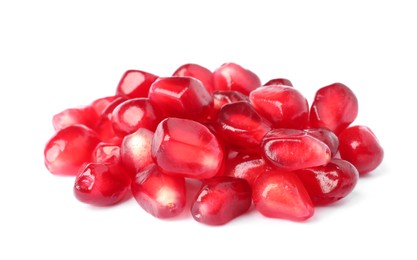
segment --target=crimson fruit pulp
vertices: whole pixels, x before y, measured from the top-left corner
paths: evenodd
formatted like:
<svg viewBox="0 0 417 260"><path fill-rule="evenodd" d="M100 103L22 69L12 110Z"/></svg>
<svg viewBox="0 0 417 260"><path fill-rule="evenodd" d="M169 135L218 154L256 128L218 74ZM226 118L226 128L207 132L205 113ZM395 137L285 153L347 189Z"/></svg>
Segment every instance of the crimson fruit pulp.
<svg viewBox="0 0 417 260"><path fill-rule="evenodd" d="M154 164L152 164L140 172L138 172L133 182L131 187L134 198L143 209L152 215L159 218L168 218L177 216L182 212L185 206L186 189L185 188L185 179L182 177L166 175L160 172Z"/></svg>
<svg viewBox="0 0 417 260"><path fill-rule="evenodd" d="M351 126L358 113L358 100L351 89L339 82L318 89L310 106L300 90L295 88L290 80L283 78L274 78L262 85L259 77L253 72L235 63L225 63L213 71L195 63L187 63L180 66L169 77L162 77L140 70L129 70L124 73L116 88L115 94L99 98L84 106L65 109L53 116L52 123L55 133L44 147L44 164L53 175L75 176L74 195L79 201L95 206L108 206L123 202L132 195L140 206L151 215L157 218L172 218L188 211L196 221L208 225L223 225L244 214L252 209L267 217L299 221L307 220L313 216L315 206L325 206L350 196L359 181L359 176L371 172L382 163L384 151L374 133L367 126ZM191 183L201 184L199 192L192 189Z"/></svg>
<svg viewBox="0 0 417 260"><path fill-rule="evenodd" d="M285 170L294 170L327 164L331 158L331 153L330 149L326 144L301 130L291 129L275 129L266 134L262 141L262 151L265 159L277 168Z"/></svg>
<svg viewBox="0 0 417 260"><path fill-rule="evenodd" d="M358 113L358 102L354 92L346 86L340 83L335 83L317 90L310 112L310 126L314 128L317 127L324 127L329 129L337 135L354 121Z"/></svg>
<svg viewBox="0 0 417 260"><path fill-rule="evenodd" d="M152 74L144 71L136 70L129 70L124 73L117 87L116 91L116 95L121 96L128 98L134 98L147 97L148 95L149 89L151 85L158 77L158 76Z"/></svg>
<svg viewBox="0 0 417 260"><path fill-rule="evenodd" d="M304 185L312 200L315 205L326 205L332 203L341 199L348 195L354 188L357 183L359 175L358 171L352 164L347 161L339 159L332 159L327 165L320 166L298 170L296 173Z"/></svg>
<svg viewBox="0 0 417 260"><path fill-rule="evenodd" d="M255 207L260 213L268 217L275 218L283 218L298 221L306 220L314 215L314 207L310 198L304 186L295 173L278 170L273 170L261 175L260 175L254 183L252 196Z"/></svg>
<svg viewBox="0 0 417 260"><path fill-rule="evenodd" d="M308 113L309 109L307 100L303 97L299 91L291 87L280 85L273 85L271 86L262 86L252 91L249 96L251 105L263 116L272 123L272 126L276 128L283 128L304 129L308 124Z"/></svg>
<svg viewBox="0 0 417 260"><path fill-rule="evenodd" d="M235 90L247 95L253 90L262 85L259 78L256 74L251 71L244 68L237 64L233 63L225 63L213 72L214 86L216 90Z"/></svg>
<svg viewBox="0 0 417 260"><path fill-rule="evenodd" d="M274 78L276 79L272 79L268 81L268 82L264 84L264 86L275 85L281 85L286 86L293 87L293 85L291 81L287 79L283 78Z"/></svg>
<svg viewBox="0 0 417 260"><path fill-rule="evenodd" d="M259 145L264 135L271 129L269 123L263 119L253 107L248 102L240 101L224 105L219 111L216 124L218 132L222 135L224 140L230 144L230 146L237 150L246 151L252 151L259 152Z"/></svg>
<svg viewBox="0 0 417 260"><path fill-rule="evenodd" d="M97 206L107 206L115 204L126 198L130 185L130 178L122 167L116 164L109 164L91 163L86 166L76 178L74 186L74 193L76 198L82 202Z"/></svg>
<svg viewBox="0 0 417 260"><path fill-rule="evenodd" d="M212 177L218 174L222 167L224 156L223 149L215 136L210 132L208 128L201 124L192 120L175 118L167 118L160 123L157 128L152 142L151 153L153 159L160 170L165 174L200 179L204 179Z"/></svg>
<svg viewBox="0 0 417 260"><path fill-rule="evenodd" d="M173 73L173 76L184 77L191 77L200 80L203 85L210 94L212 94L214 90L214 85L212 72L206 68L197 64L185 64L181 66Z"/></svg>
<svg viewBox="0 0 417 260"><path fill-rule="evenodd" d="M56 132L54 136L46 144L44 151L45 165L52 174L73 176L77 175L80 167L87 163L91 162L92 158L92 153L99 142L100 141L94 131L82 125L72 125Z"/></svg>
<svg viewBox="0 0 417 260"><path fill-rule="evenodd" d="M191 213L194 219L202 223L210 225L222 225L241 215L247 211L251 205L251 189L246 180L224 176L218 176L205 181L204 182L193 203L191 209Z"/></svg>
<svg viewBox="0 0 417 260"><path fill-rule="evenodd" d="M342 158L352 163L356 167L360 174L364 174L368 173L376 168L383 161L384 151L375 135L371 130L371 129L365 126L354 126L346 129L339 135L340 145L340 154Z"/></svg>
<svg viewBox="0 0 417 260"><path fill-rule="evenodd" d="M164 78L160 78L153 83L149 91L149 99L151 103L161 111L165 117L173 117L186 118L195 120L204 121L209 114L210 114L213 103L213 98L199 80L188 77L168 77Z"/></svg>

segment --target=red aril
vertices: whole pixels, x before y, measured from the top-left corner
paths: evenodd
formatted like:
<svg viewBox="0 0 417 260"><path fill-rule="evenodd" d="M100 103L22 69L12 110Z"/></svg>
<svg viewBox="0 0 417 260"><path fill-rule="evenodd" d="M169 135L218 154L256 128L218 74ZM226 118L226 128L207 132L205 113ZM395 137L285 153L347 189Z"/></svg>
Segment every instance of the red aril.
<svg viewBox="0 0 417 260"><path fill-rule="evenodd" d="M152 131L154 131L160 120L159 113L155 110L153 106L147 98L133 98L135 99L130 99L118 105L112 112L112 117L111 115L113 130L114 128L115 133L122 137L126 135L134 132L140 128L146 128Z"/></svg>
<svg viewBox="0 0 417 260"><path fill-rule="evenodd" d="M75 180L74 191L75 197L81 202L97 206L106 206L113 205L120 202L127 197L130 186L130 179L129 177L123 168L116 164L110 164L90 163L80 173Z"/></svg>
<svg viewBox="0 0 417 260"><path fill-rule="evenodd" d="M224 105L219 111L216 124L217 131L221 134L224 140L230 144L231 148L248 153L255 152L260 152L259 144L264 136L270 129L269 122L265 121L249 103L244 101L240 101Z"/></svg>
<svg viewBox="0 0 417 260"><path fill-rule="evenodd" d="M209 225L222 225L243 214L251 207L251 189L246 180L225 176L221 176L206 180L205 180L192 205L191 210L191 214L196 221Z"/></svg>
<svg viewBox="0 0 417 260"><path fill-rule="evenodd" d="M165 175L160 172L154 164L152 164L137 174L131 186L132 194L139 205L150 214L158 218L170 218L179 215L183 210L185 206L186 192L185 179L182 177Z"/></svg>
<svg viewBox="0 0 417 260"><path fill-rule="evenodd" d="M251 71L244 68L237 64L233 63L226 63L217 68L213 73L214 84L215 90L235 90L247 95L253 90L262 85L259 78L256 74Z"/></svg>
<svg viewBox="0 0 417 260"><path fill-rule="evenodd" d="M56 132L57 131L67 127L71 125L79 124L84 125L88 127L94 127L94 123L95 124L97 119L94 114L90 114L90 110L86 107L84 108L72 108L66 109L57 114L56 113L53 117L53 126Z"/></svg>
<svg viewBox="0 0 417 260"><path fill-rule="evenodd" d="M58 175L77 176L80 167L87 163L91 162L92 158L92 153L99 142L100 141L94 131L82 125L72 125L56 132L53 136L47 143L44 150L44 154L45 164L48 170L52 173Z"/></svg>
<svg viewBox="0 0 417 260"><path fill-rule="evenodd" d="M353 190L357 183L359 175L358 171L352 164L347 161L339 159L333 159L326 165L298 170L295 172L304 185L312 200L315 205L326 205L337 201L347 196Z"/></svg>
<svg viewBox="0 0 417 260"><path fill-rule="evenodd" d="M321 141L309 135L305 132L301 130L291 129L275 129L267 133L263 139L261 145L264 158L277 168L290 171L310 167L318 166L327 164L331 158L331 152L328 146Z"/></svg>
<svg viewBox="0 0 417 260"><path fill-rule="evenodd" d="M341 131L350 125L355 119L358 113L358 102L354 93L346 86L340 83L335 83L322 88L317 91L311 107L310 116L310 127L313 128L322 127L327 128L334 132L338 136Z"/></svg>
<svg viewBox="0 0 417 260"><path fill-rule="evenodd" d="M134 98L147 97L151 84L159 77L150 73L138 70L129 70L124 73L117 87L116 95L121 96L128 98Z"/></svg>
<svg viewBox="0 0 417 260"><path fill-rule="evenodd" d="M133 178L137 172L141 171L153 162L151 155L151 146L154 134L153 132L145 128L139 128L137 131L129 135L125 136L121 144L120 153L121 159L123 166L128 169Z"/></svg>
<svg viewBox="0 0 417 260"><path fill-rule="evenodd" d="M240 101L249 101L248 97L237 91L227 90L217 90L213 92L213 109L212 116L214 120L216 120L218 112L223 106L223 105Z"/></svg>
<svg viewBox="0 0 417 260"><path fill-rule="evenodd" d="M152 84L149 93L149 100L154 106L160 110L165 117L175 117L191 119L199 121L204 121L210 113L212 108L213 102L212 96L210 94L204 87L200 81L189 77L168 77L164 78L160 78Z"/></svg>
<svg viewBox="0 0 417 260"><path fill-rule="evenodd" d="M120 146L114 144L101 142L96 147L93 152L93 157L92 162L96 163L109 164L116 164L120 163Z"/></svg>
<svg viewBox="0 0 417 260"><path fill-rule="evenodd" d="M264 84L264 86L275 85L281 85L286 86L293 87L293 85L291 81L287 79L283 78L274 78L276 79L272 79L268 81L268 82Z"/></svg>
<svg viewBox="0 0 417 260"><path fill-rule="evenodd" d="M98 135L102 142L112 143L116 144L120 144L121 140L121 137L116 134L113 128L112 119L112 113L115 108L120 104L126 101L127 99L123 97L119 97L110 102L102 112L94 129Z"/></svg>
<svg viewBox="0 0 417 260"><path fill-rule="evenodd" d="M303 221L314 215L314 208L311 200L303 184L293 172L288 172L277 170L272 170L261 175L257 178L253 186L252 197L255 207L259 212L265 216L273 218L282 218L297 221Z"/></svg>
<svg viewBox="0 0 417 260"><path fill-rule="evenodd" d="M101 116L109 105L114 101L117 99L124 100L126 100L125 99L118 96L108 96L106 97L100 98L92 102L89 106L92 111L96 114L97 118Z"/></svg>
<svg viewBox="0 0 417 260"><path fill-rule="evenodd" d="M192 77L196 79L200 80L203 85L210 94L213 93L214 89L214 85L212 72L206 68L197 64L193 64L189 63L190 64L185 64L179 67L173 74L173 76L184 77Z"/></svg>
<svg viewBox="0 0 417 260"><path fill-rule="evenodd" d="M158 167L163 173L171 175L200 179L210 178L218 174L222 168L224 157L223 149L217 139L206 126L192 120L175 118L167 118L158 125L152 143L151 151L152 157Z"/></svg>
<svg viewBox="0 0 417 260"><path fill-rule="evenodd" d="M258 155L249 155L241 154L232 159L229 159L227 164L228 166L226 170L226 175L237 178L245 179L252 188L255 181L258 176L265 173L265 172L270 170L270 167L266 164L264 159L259 157Z"/></svg>
<svg viewBox="0 0 417 260"><path fill-rule="evenodd" d="M266 86L260 87L252 91L249 96L251 105L265 118L270 121L275 128L285 128L304 129L308 124L308 113L309 109L307 100L302 95L299 91L291 87L280 85L272 85L270 86Z"/></svg>
<svg viewBox="0 0 417 260"><path fill-rule="evenodd" d="M340 144L339 149L341 158L350 162L356 167L360 174L364 174L368 173L376 168L380 165L382 161L384 156L384 152L377 138L370 128L363 126L353 126L345 129L339 136L339 140Z"/></svg>
<svg viewBox="0 0 417 260"><path fill-rule="evenodd" d="M339 146L339 142L338 138L333 132L326 128L310 128L312 129L307 129L305 130L307 134L312 136L326 144L329 148L331 152L332 157L333 157L337 154Z"/></svg>

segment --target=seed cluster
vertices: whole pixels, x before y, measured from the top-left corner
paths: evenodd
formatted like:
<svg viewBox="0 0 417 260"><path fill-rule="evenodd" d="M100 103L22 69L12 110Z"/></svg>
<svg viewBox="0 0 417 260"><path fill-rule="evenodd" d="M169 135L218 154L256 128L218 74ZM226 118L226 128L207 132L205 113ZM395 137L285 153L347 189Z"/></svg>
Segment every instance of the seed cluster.
<svg viewBox="0 0 417 260"><path fill-rule="evenodd" d="M262 85L261 81L256 74L234 63L225 63L213 72L197 64L184 64L169 77L160 77L141 70L128 70L122 77L117 87L115 95L101 98L84 107L67 109L53 116L53 126L56 132L47 143L44 150L45 166L54 175L75 176L74 194L79 201L97 206L106 206L121 203L132 196L145 211L158 218L172 218L189 209L194 219L207 225L222 225L247 212L253 203L256 210L268 217L302 221L312 217L315 205L328 205L345 197L353 190L361 175L368 174L382 162L384 152L373 132L366 126L351 126L358 113L358 101L351 89L339 82L318 89L311 105L289 80L281 78L273 79ZM190 190L190 179L202 183L189 208L185 210L187 194Z"/></svg>

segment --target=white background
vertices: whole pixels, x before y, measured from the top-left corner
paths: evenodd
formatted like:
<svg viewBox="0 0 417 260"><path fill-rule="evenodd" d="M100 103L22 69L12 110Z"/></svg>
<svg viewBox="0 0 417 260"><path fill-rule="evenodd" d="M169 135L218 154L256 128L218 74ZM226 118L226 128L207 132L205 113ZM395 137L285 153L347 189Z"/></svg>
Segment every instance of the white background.
<svg viewBox="0 0 417 260"><path fill-rule="evenodd" d="M1 90L0 193L0 259L172 259L372 259L416 259L416 178L415 99L417 65L416 10L410 1L289 1L285 3L278 1L119 1L114 5L108 1L1 1L0 6L0 86ZM385 159L381 166L367 177L361 179L354 192L345 200L325 208L319 208L312 219L304 223L264 218L254 211L221 227L207 227L196 222L189 216L167 221L159 220L147 214L132 200L112 208L95 208L79 203L72 195L73 178L52 176L43 166L43 147L53 132L50 118L63 109L87 104L96 98L113 94L120 77L126 69L140 69L167 77L181 64L191 62L198 63L212 70L229 60L255 71L264 82L275 77L286 77L311 101L317 88L338 81L348 85L357 95L360 104L359 115L354 124L365 124L372 128L385 149Z"/></svg>

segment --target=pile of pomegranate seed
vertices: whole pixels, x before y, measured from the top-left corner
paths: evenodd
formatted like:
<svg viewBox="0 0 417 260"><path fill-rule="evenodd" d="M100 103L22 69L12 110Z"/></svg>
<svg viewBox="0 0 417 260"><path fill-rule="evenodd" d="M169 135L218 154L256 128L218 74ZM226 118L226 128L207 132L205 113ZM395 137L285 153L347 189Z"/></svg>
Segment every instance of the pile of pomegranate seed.
<svg viewBox="0 0 417 260"><path fill-rule="evenodd" d="M199 222L210 225L222 225L247 212L253 203L256 210L267 217L303 221L313 216L315 206L333 203L347 196L357 184L359 176L371 172L382 162L384 152L373 132L366 126L350 126L358 114L358 101L351 89L339 82L318 89L310 108L305 97L285 78L272 79L263 85L256 74L234 63L226 63L213 72L197 64L186 64L178 68L171 77L160 77L144 71L130 70L123 75L114 96L102 97L84 107L67 109L53 116L54 135L47 143L44 151L45 165L52 174L58 175L75 176L74 194L79 201L98 206L107 206L126 201L131 195L145 211L158 218L173 218L185 210L190 178L202 183L200 188L191 204L191 215Z"/></svg>

